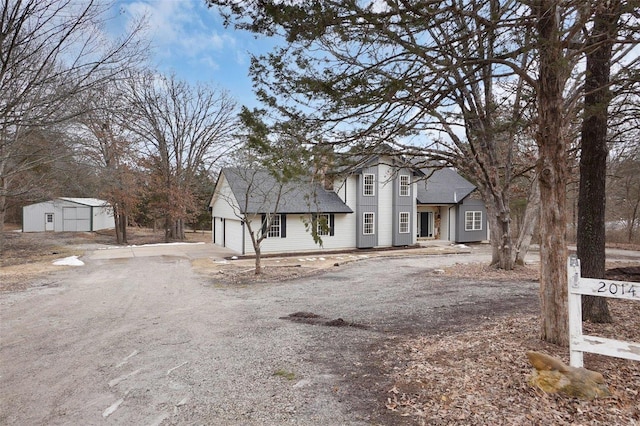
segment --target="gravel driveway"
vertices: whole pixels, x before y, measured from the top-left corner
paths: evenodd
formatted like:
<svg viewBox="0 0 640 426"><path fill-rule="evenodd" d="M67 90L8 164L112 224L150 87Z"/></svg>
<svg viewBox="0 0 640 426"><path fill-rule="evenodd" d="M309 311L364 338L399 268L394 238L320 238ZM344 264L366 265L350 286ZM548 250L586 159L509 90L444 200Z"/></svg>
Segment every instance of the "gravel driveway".
<svg viewBox="0 0 640 426"><path fill-rule="evenodd" d="M384 348L405 337L419 334L450 333L496 315L537 309L537 282L468 282L440 276L432 269L461 259L450 256L369 259L331 269L319 275L282 282L233 287L194 272L188 257L162 256L88 260L86 266L55 273L38 290L0 295L1 323L0 366L1 424L39 425L74 424L108 424L325 425L396 424L400 419L385 412L384 402L390 386L385 372L393 362L384 358ZM305 312L292 319L289 314Z"/></svg>

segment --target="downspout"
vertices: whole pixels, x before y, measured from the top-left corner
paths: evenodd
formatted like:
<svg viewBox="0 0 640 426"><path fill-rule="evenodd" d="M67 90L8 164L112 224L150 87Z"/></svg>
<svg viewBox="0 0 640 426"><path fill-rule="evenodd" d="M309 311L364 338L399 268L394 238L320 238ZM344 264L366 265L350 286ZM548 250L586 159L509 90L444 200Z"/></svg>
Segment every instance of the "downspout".
<svg viewBox="0 0 640 426"><path fill-rule="evenodd" d="M94 215L94 206L90 206L90 231L93 232L94 230Z"/></svg>

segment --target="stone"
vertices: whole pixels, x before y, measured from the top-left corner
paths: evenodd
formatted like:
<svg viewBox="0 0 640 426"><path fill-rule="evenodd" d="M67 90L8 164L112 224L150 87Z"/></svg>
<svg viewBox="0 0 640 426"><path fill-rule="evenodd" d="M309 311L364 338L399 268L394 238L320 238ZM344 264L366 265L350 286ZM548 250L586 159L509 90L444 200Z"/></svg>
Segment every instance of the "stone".
<svg viewBox="0 0 640 426"><path fill-rule="evenodd" d="M530 384L548 393L560 393L583 399L591 399L610 396L609 390L601 373L582 368L571 367L565 364L560 360L551 356L538 352L530 351L526 353L530 362L535 369L529 379Z"/></svg>

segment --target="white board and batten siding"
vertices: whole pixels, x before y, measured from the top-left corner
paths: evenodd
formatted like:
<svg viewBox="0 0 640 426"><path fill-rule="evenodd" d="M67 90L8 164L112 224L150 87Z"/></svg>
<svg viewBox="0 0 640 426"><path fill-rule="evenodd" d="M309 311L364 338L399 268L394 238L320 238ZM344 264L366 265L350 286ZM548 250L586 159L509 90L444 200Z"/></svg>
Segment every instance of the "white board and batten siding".
<svg viewBox="0 0 640 426"><path fill-rule="evenodd" d="M385 247L393 245L394 216L393 211L394 181L394 170L387 164L382 163L378 165L379 171L378 170L379 181L376 190L379 191L378 200L378 216L377 220L378 242L378 246Z"/></svg>
<svg viewBox="0 0 640 426"><path fill-rule="evenodd" d="M640 283L615 281L602 279L582 278L579 259L574 255L569 257L567 266L568 274L568 298L570 342L570 364L574 367L583 367L583 353L585 352L626 359L640 361L640 343L617 340L582 334L582 295L623 299L640 302Z"/></svg>

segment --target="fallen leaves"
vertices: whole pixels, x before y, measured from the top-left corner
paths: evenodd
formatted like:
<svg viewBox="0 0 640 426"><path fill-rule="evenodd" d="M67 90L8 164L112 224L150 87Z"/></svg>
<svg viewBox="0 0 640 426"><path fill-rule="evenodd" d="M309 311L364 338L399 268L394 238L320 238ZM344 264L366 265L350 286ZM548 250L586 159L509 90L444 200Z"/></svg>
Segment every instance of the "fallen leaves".
<svg viewBox="0 0 640 426"><path fill-rule="evenodd" d="M568 361L568 350L538 340L538 317L531 315L499 318L467 332L410 339L395 347L389 347L389 369L394 365L403 367L394 373L394 383L386 396L385 407L400 416L410 416L419 424L440 425L457 423L479 425L553 424L561 425L580 424L613 424L640 425L640 408L638 398L640 387L640 363L631 361L590 354L585 354L585 367L601 372L613 396L588 402L557 395L546 394L528 384L527 379L532 369L525 355L526 350L542 351ZM640 313L640 304L614 300L609 303L614 319L614 324L585 324L585 332L640 342L640 330L636 327L626 327L624 337L618 334L622 324L636 324Z"/></svg>

